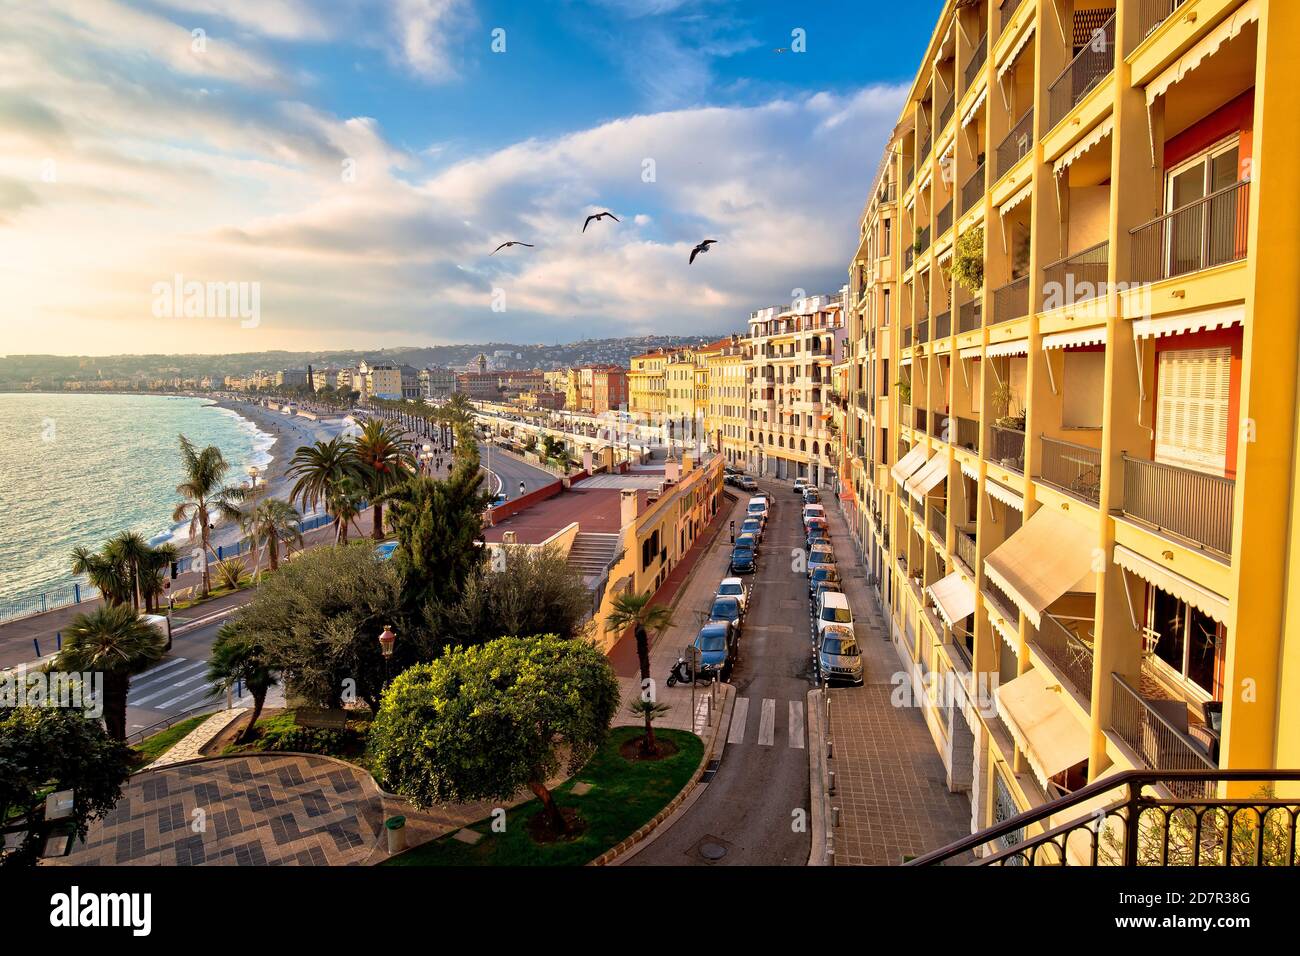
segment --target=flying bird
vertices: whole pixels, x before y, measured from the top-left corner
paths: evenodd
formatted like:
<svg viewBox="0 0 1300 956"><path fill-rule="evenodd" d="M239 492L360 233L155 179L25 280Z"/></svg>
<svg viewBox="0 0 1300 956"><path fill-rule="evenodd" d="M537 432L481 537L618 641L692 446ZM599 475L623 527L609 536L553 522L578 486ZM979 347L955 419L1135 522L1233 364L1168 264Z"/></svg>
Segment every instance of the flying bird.
<svg viewBox="0 0 1300 956"><path fill-rule="evenodd" d="M518 245L533 248L533 244L526 243L521 241L512 240L503 243L496 248L491 254L492 255L504 248L512 247Z"/></svg>
<svg viewBox="0 0 1300 956"><path fill-rule="evenodd" d="M710 246L719 240L707 239L695 246L692 250L688 264L692 264L698 254L708 252Z"/></svg>
<svg viewBox="0 0 1300 956"><path fill-rule="evenodd" d="M773 52L777 54L782 54L780 53L788 52L788 48L777 47L779 48L774 48Z"/></svg>
<svg viewBox="0 0 1300 956"><path fill-rule="evenodd" d="M584 234L592 220L600 221L607 217L611 218L616 222L622 222L611 212L605 211L600 213L587 216L582 230Z"/></svg>

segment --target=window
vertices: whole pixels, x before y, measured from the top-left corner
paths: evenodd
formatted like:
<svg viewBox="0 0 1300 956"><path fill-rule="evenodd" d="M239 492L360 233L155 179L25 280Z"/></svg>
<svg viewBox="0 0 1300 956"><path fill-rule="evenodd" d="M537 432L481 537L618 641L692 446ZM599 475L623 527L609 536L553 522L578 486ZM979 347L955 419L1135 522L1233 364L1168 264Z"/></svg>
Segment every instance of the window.
<svg viewBox="0 0 1300 956"><path fill-rule="evenodd" d="M1231 347L1167 350L1159 353L1157 372L1156 436L1155 457L1157 461L1218 475L1225 475L1227 458L1231 372Z"/></svg>
<svg viewBox="0 0 1300 956"><path fill-rule="evenodd" d="M1229 196L1200 206L1170 220L1165 251L1167 276L1176 276L1237 258L1235 249L1239 217L1247 215L1246 207ZM1240 139L1236 135L1167 172L1165 208L1169 214L1188 207L1238 183L1240 167Z"/></svg>
<svg viewBox="0 0 1300 956"><path fill-rule="evenodd" d="M1223 654L1226 630L1211 618L1169 593L1154 587L1148 587L1148 641L1154 642L1154 658L1160 669L1214 699L1220 698L1222 692Z"/></svg>

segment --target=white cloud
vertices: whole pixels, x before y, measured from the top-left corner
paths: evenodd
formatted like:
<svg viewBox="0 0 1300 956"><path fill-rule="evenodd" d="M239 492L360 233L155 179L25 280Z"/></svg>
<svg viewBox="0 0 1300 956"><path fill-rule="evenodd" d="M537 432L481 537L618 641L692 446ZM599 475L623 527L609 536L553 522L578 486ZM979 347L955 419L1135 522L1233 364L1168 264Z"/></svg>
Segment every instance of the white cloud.
<svg viewBox="0 0 1300 956"><path fill-rule="evenodd" d="M452 36L466 26L472 12L466 0L394 0L391 12L398 53L401 61L414 73L424 79L435 82L443 82L454 78L457 73L453 54L457 47Z"/></svg>

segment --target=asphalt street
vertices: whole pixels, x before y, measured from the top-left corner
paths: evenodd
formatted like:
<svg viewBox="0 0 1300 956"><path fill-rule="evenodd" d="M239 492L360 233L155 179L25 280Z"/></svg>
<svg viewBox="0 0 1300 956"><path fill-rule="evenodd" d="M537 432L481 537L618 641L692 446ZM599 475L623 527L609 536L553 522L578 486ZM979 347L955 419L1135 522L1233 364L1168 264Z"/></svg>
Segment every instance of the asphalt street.
<svg viewBox="0 0 1300 956"><path fill-rule="evenodd" d="M492 491L505 493L510 501L520 497L520 481L524 483L526 494L558 480L556 475L534 466L492 444L479 442L481 462L485 469L498 477L492 480Z"/></svg>

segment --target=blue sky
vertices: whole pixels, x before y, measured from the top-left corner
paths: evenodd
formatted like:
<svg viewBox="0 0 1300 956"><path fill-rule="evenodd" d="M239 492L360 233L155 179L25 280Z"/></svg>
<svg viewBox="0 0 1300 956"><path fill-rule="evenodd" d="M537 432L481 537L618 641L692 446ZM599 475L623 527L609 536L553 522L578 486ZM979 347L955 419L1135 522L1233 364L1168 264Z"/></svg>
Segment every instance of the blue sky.
<svg viewBox="0 0 1300 956"><path fill-rule="evenodd" d="M234 351L303 347L355 347L476 340L550 341L593 334L720 332L743 327L749 309L843 284L858 212L941 3L856 2L793 3L716 0L344 0L80 0L56 10L18 0L0 0L0 17L13 28L0 35L0 274L14 290L3 321L10 351L101 352L160 350L160 340L176 339L176 351ZM255 284L261 293L258 323L155 315L150 289L178 274L199 282ZM583 216L604 207L621 216L580 235ZM722 241L688 269L690 246L707 235ZM537 246L487 255L509 237ZM806 52L773 52L794 46L796 29L806 38ZM496 30L504 30L505 52L491 50Z"/></svg>

